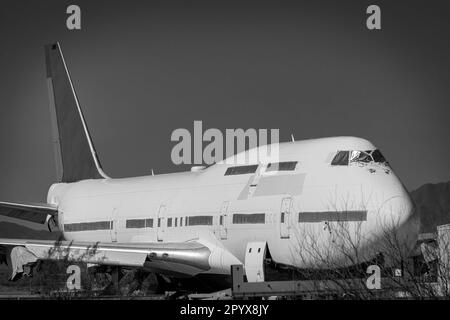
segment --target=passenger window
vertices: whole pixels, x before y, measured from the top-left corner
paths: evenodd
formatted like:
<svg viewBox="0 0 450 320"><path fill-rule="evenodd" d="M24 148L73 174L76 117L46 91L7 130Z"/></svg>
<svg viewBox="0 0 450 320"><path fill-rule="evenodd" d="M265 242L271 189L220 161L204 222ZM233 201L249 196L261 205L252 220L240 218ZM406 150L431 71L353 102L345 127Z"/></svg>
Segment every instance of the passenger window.
<svg viewBox="0 0 450 320"><path fill-rule="evenodd" d="M173 226L177 227L178 218L175 218L175 225Z"/></svg>
<svg viewBox="0 0 450 320"><path fill-rule="evenodd" d="M180 220L180 227L183 226L183 217L181 217Z"/></svg>
<svg viewBox="0 0 450 320"><path fill-rule="evenodd" d="M281 214L280 222L283 223L284 223L285 218L285 214L283 211Z"/></svg>
<svg viewBox="0 0 450 320"><path fill-rule="evenodd" d="M158 228L161 227L161 218L158 218L158 223L157 224Z"/></svg>
<svg viewBox="0 0 450 320"><path fill-rule="evenodd" d="M170 227L172 227L172 218L168 218L167 222L167 226Z"/></svg>
<svg viewBox="0 0 450 320"><path fill-rule="evenodd" d="M223 216L221 215L219 220L221 221L219 222L221 226L222 224L223 226Z"/></svg>
<svg viewBox="0 0 450 320"><path fill-rule="evenodd" d="M153 219L146 219L146 228L152 228L153 226Z"/></svg>
<svg viewBox="0 0 450 320"><path fill-rule="evenodd" d="M279 171L294 171L296 167L297 163L297 161L289 161L289 162L269 163L267 167L266 172Z"/></svg>

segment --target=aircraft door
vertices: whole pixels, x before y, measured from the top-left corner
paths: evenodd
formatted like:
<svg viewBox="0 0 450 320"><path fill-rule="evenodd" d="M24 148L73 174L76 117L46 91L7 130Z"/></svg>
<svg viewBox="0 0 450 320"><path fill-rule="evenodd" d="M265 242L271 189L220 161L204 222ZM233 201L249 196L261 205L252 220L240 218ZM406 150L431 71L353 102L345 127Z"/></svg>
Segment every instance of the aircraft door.
<svg viewBox="0 0 450 320"><path fill-rule="evenodd" d="M165 225L165 221L166 205L164 204L162 204L159 209L158 212L156 224L157 236L157 241L163 241L164 239Z"/></svg>
<svg viewBox="0 0 450 320"><path fill-rule="evenodd" d="M290 219L292 202L292 198L288 197L282 199L280 217L280 237L286 239L290 237Z"/></svg>
<svg viewBox="0 0 450 320"><path fill-rule="evenodd" d="M227 239L228 218L228 214L229 201L224 201L222 204L220 212L219 221L219 229L220 239L224 240Z"/></svg>
<svg viewBox="0 0 450 320"><path fill-rule="evenodd" d="M57 220L57 224L60 231L64 232L64 212L62 211L58 211L56 222Z"/></svg>
<svg viewBox="0 0 450 320"><path fill-rule="evenodd" d="M111 240L113 242L117 242L118 223L117 216L118 216L118 212L117 208L114 208L113 210L110 228Z"/></svg>

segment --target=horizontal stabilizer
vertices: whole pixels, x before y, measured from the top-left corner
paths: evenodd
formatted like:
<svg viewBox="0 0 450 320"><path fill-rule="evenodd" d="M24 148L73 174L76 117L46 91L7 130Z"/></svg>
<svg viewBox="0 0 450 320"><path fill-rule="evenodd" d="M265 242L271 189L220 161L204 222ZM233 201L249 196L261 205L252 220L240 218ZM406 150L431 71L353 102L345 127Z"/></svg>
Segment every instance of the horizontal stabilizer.
<svg viewBox="0 0 450 320"><path fill-rule="evenodd" d="M0 202L0 215L27 221L41 224L45 224L49 216L56 216L58 211L56 207L48 204L28 204L20 203L4 202Z"/></svg>

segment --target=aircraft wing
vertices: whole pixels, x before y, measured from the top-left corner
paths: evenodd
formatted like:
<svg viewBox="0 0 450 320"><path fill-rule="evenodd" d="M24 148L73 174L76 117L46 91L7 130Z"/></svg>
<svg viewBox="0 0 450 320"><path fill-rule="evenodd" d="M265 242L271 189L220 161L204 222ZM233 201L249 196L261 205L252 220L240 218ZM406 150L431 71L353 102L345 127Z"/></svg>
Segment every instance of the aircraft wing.
<svg viewBox="0 0 450 320"><path fill-rule="evenodd" d="M0 215L14 218L27 221L36 223L45 224L50 216L56 216L58 211L56 207L48 204L30 204L7 202L0 202Z"/></svg>
<svg viewBox="0 0 450 320"><path fill-rule="evenodd" d="M152 242L148 243L109 243L95 242L97 243L42 240L0 239L0 260L10 259L13 275L22 272L25 265L41 260L59 260L75 262L82 262L101 265L113 265L127 267L144 268L150 271L170 275L192 276L201 273L230 274L230 265L242 263L219 243L213 243L200 240L175 243Z"/></svg>

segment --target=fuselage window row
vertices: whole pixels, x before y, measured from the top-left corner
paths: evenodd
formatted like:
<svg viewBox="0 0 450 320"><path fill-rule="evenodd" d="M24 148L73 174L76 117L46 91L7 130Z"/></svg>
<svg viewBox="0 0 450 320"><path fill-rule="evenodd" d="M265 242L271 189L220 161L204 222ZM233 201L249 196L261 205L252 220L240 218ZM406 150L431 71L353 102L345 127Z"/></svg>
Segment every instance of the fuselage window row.
<svg viewBox="0 0 450 320"><path fill-rule="evenodd" d="M113 227L113 222L111 221L99 221L95 222L88 222L76 223L64 224L64 231L69 232L87 231L104 230L111 230Z"/></svg>
<svg viewBox="0 0 450 320"><path fill-rule="evenodd" d="M129 219L131 220L126 220L126 228L153 228L153 219Z"/></svg>
<svg viewBox="0 0 450 320"><path fill-rule="evenodd" d="M191 216L186 218L186 225L189 226L208 225L213 225L213 216Z"/></svg>
<svg viewBox="0 0 450 320"><path fill-rule="evenodd" d="M314 223L326 221L349 222L360 222L367 221L367 211L363 210L354 210L350 211L334 211L312 212L300 212L298 216L298 223Z"/></svg>
<svg viewBox="0 0 450 320"><path fill-rule="evenodd" d="M178 225L178 217L175 218L171 217L167 218L167 227L172 227L183 226L183 221L185 222L184 226L190 226L213 225L213 216L188 216L184 217L180 217ZM82 231L105 230L113 230L113 221L99 221L97 222L89 222L65 224L64 227L65 231L70 232ZM254 213L250 214L233 214L232 224L265 224L265 213ZM150 218L151 219L130 219L126 220L126 229L153 228L154 219ZM157 222L157 227L161 227L161 218L158 218ZM223 216L220 216L220 220L219 224L223 226Z"/></svg>
<svg viewBox="0 0 450 320"><path fill-rule="evenodd" d="M185 221L184 226L190 226L209 225L213 225L213 216L192 216L188 217L185 217L185 220L181 216L179 222L180 220L179 226L182 227L183 225L183 221ZM174 217L171 217L167 219L167 227L177 227L178 225L178 217L172 218ZM158 227L160 227L160 219L158 223Z"/></svg>
<svg viewBox="0 0 450 320"><path fill-rule="evenodd" d="M265 214L263 213L255 213L253 214L233 214L233 224L264 224L265 222Z"/></svg>

